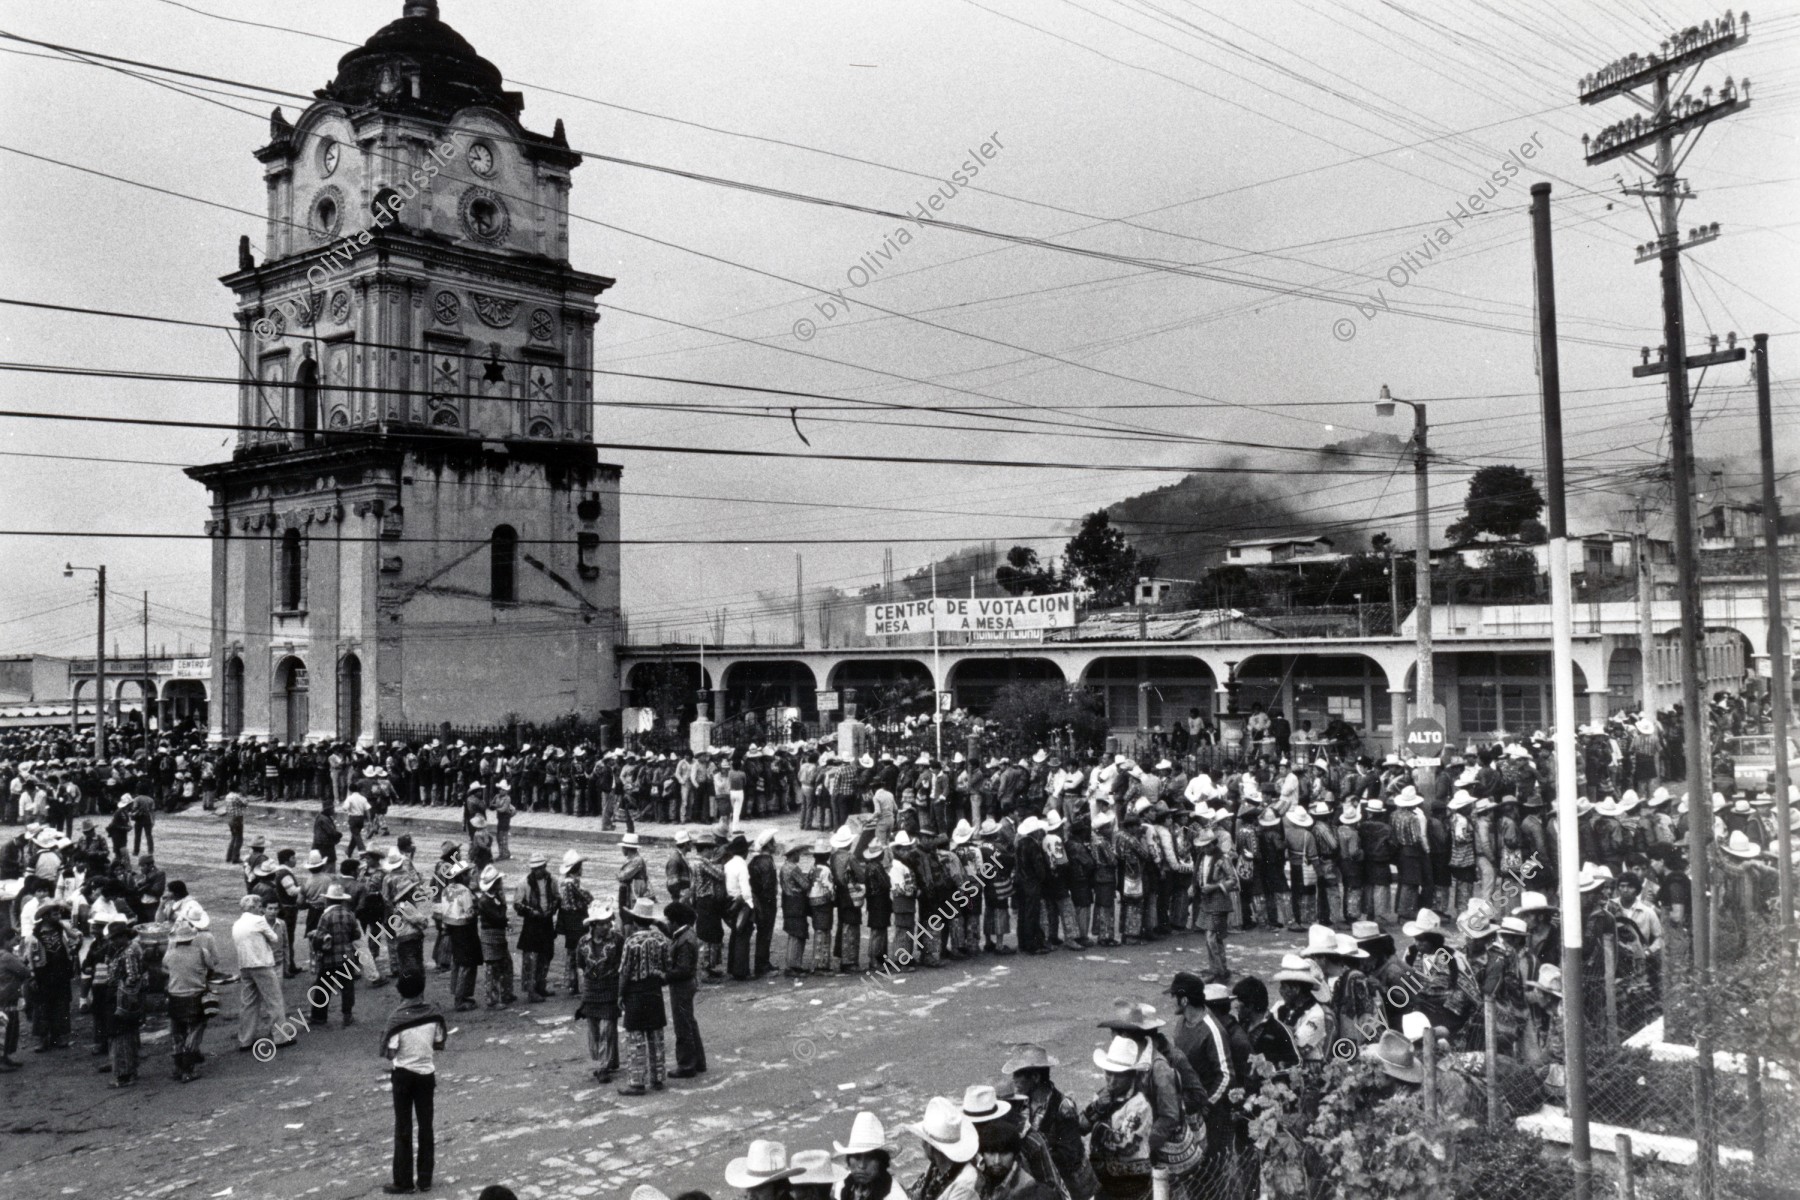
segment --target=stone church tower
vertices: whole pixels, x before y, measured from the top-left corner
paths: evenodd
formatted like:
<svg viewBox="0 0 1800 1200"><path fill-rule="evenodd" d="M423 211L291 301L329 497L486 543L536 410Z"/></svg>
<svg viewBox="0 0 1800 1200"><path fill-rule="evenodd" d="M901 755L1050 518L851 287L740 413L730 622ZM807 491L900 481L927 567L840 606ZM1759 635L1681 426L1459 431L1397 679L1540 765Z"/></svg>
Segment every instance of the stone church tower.
<svg viewBox="0 0 1800 1200"><path fill-rule="evenodd" d="M213 737L373 741L383 729L597 716L618 706L614 643L619 607L619 467L598 462L593 436L592 355L598 295L614 282L568 263L568 192L580 156L569 149L560 120L549 137L521 125L522 96L503 89L501 72L439 18L436 2L407 2L401 16L340 60L336 76L293 123L275 111L269 144L257 151L267 186L266 256L259 265L244 238L236 271L221 280L236 293L241 375L237 443L231 461L189 470L212 494Z"/></svg>

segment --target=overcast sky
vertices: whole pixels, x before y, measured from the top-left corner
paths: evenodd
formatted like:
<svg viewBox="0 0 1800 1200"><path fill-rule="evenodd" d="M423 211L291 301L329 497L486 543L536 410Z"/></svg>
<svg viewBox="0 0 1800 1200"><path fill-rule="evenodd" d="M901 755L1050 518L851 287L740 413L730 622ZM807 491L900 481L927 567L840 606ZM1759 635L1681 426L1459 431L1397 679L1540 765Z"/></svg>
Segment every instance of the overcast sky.
<svg viewBox="0 0 1800 1200"><path fill-rule="evenodd" d="M876 420L975 427L908 431L839 411L800 416L813 450L1170 467L1224 462L1234 442L1305 448L1406 426L1372 411L1378 388L1432 401L1436 505L1454 505L1473 465L1504 461L1541 469L1527 187L1552 182L1569 451L1585 523L1613 523L1633 474L1664 450L1661 387L1630 380L1638 346L1662 341L1656 266L1632 263L1651 230L1639 202L1616 194L1624 163L1585 167L1579 137L1636 112L1621 100L1585 110L1574 99L1578 77L1721 9L1661 0L1185 3L1180 0L639 0L489 4L444 0L441 14L526 95L525 124L546 133L560 116L575 148L885 209L912 210L986 141L994 155L938 215L947 221L1185 268L1160 270L942 229L918 229L871 281L851 270L895 232L897 222L590 160L574 174L573 264L618 279L605 299L597 366L941 408L983 408L1015 419L884 412ZM263 237L264 187L253 150L266 142L269 100L192 96L12 42L0 75L0 145L197 198L190 199L0 151L0 296L228 322L237 236ZM1166 474L730 460L623 451L625 538L890 538L901 571L954 547L900 539L1027 540L1051 553L1083 511L1175 478ZM1710 127L1684 169L1697 192L1682 225L1720 222L1722 237L1686 259L1690 345L1712 332L1771 332L1783 468L1794 468L1797 241L1796 9L1756 9L1749 46L1704 68L1698 86L1750 76L1752 108ZM0 29L26 37L306 93L330 80L339 55L400 14L401 3L2 2ZM229 433L0 419L0 526L15 530L200 533L207 493L172 467L227 457ZM63 562L107 563L117 606L150 591L152 643L205 643L209 558L205 541L0 537L0 651L84 652L93 626L85 584L60 577ZM677 635L698 613L792 590L792 548L664 545L624 549L625 599L640 638ZM7 361L211 375L237 371L225 333L0 307ZM234 420L234 389L2 372L5 409ZM595 419L603 441L806 450L783 408L773 418L605 408ZM1293 474L1294 505L1335 527L1351 521L1404 533L1412 495L1406 476ZM1696 402L1702 455L1745 454L1756 431L1746 365L1709 371ZM803 545L808 584L879 581L882 544ZM758 403L746 395L604 377L601 401ZM1484 215L1458 223L1448 215L1499 168L1506 181ZM1301 452L1257 451L1270 472L1315 464ZM1514 177L1502 165L1524 144L1536 153ZM1733 473L1724 484L1749 499L1755 479ZM226 24L207 11L304 32Z"/></svg>

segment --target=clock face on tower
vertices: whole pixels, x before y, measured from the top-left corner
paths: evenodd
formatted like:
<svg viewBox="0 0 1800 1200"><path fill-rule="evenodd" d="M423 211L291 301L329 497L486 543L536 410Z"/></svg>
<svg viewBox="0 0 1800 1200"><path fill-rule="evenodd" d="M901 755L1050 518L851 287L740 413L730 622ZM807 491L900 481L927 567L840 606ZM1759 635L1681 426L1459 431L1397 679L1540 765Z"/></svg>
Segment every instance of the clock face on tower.
<svg viewBox="0 0 1800 1200"><path fill-rule="evenodd" d="M340 144L332 138L326 138L323 143L320 155L320 168L322 176L327 177L331 176L337 168L340 155Z"/></svg>
<svg viewBox="0 0 1800 1200"><path fill-rule="evenodd" d="M494 157L492 149L485 142L473 143L467 153L467 160L470 167L476 174L485 178L491 176L494 171Z"/></svg>

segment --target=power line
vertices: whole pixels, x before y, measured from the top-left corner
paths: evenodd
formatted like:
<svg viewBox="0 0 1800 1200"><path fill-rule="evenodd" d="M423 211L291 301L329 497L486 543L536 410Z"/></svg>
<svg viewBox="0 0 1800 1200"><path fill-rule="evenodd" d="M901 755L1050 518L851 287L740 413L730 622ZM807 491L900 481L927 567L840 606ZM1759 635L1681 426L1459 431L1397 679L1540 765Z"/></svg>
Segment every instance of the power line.
<svg viewBox="0 0 1800 1200"><path fill-rule="evenodd" d="M1266 472L1267 468L1201 465L1145 465L947 457L937 458L869 454L813 453L660 444L597 442L579 443L599 449L710 456L922 465L1031 469L1055 469L1121 472L1153 471L1162 473L1249 474ZM0 418L31 419L69 422L306 435L344 442L366 441L373 446L387 445L396 435L331 432L276 425L256 425L161 418L122 417L23 410L0 410ZM1355 468L1281 468L1283 475L1362 475L1382 472ZM404 436L407 441L470 443L467 435L408 431Z"/></svg>

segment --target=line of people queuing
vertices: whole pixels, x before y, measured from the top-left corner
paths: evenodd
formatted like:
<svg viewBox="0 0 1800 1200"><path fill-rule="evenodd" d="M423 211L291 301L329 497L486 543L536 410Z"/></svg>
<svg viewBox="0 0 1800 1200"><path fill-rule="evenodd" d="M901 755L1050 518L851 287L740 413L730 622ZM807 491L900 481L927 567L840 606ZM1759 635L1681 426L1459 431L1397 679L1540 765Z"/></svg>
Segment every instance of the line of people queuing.
<svg viewBox="0 0 1800 1200"><path fill-rule="evenodd" d="M1262 1194L1262 1164L1252 1122L1270 1113L1285 1131L1304 1130L1317 1115L1328 1090L1362 1067L1366 1098L1432 1091L1440 1114L1480 1122L1492 1102L1509 1118L1533 1109L1560 1087L1556 1023L1562 999L1554 966L1522 983L1527 1033L1497 1060L1498 1092L1489 1097L1481 1054L1459 1051L1467 1023L1416 997L1432 994L1392 979L1415 979L1447 957L1465 972L1452 986L1476 995L1519 968L1529 937L1517 916L1469 937L1466 948L1451 952L1426 912L1406 926L1407 952L1396 955L1393 936L1363 921L1349 935L1318 925L1268 980L1247 974L1227 983L1179 971L1167 986L1168 1016L1143 1000L1121 999L1100 1022L1101 1041L1083 1054L1102 1072L1102 1084L1091 1094L1067 1094L1056 1080L1061 1061L1042 1044L1016 1044L994 1052L997 1083L971 1082L960 1094L931 1096L919 1112L883 1116L865 1109L849 1119L846 1139L826 1149L791 1149L785 1140L757 1138L727 1164L721 1181L732 1194L763 1200L1114 1200L1244 1200ZM631 1200L668 1200L671 1193L649 1184L634 1190ZM678 1200L708 1200L708 1192L671 1190ZM1516 950L1492 948L1502 939L1519 944ZM893 1129L898 1115L917 1118Z"/></svg>

